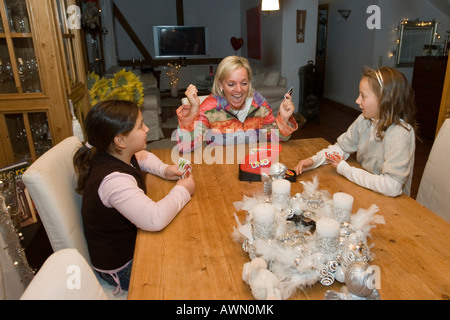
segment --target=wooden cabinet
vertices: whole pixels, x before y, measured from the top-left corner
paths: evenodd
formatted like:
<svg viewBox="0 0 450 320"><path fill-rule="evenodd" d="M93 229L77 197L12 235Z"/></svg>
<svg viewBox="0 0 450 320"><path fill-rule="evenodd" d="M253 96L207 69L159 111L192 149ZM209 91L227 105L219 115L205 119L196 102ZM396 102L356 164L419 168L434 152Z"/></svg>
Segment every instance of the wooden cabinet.
<svg viewBox="0 0 450 320"><path fill-rule="evenodd" d="M79 28L80 10L75 0L0 0L0 157L0 167L24 160L34 161L48 149L72 134L72 116L69 105L69 99L73 102L75 115L81 123L89 107L89 99L86 86L86 75L81 32Z"/></svg>
<svg viewBox="0 0 450 320"><path fill-rule="evenodd" d="M418 122L419 128L419 134L429 138L434 139L435 136L442 96L446 70L447 57L433 57L419 56L421 57L416 57L414 66L412 86L415 92L417 111L416 121Z"/></svg>

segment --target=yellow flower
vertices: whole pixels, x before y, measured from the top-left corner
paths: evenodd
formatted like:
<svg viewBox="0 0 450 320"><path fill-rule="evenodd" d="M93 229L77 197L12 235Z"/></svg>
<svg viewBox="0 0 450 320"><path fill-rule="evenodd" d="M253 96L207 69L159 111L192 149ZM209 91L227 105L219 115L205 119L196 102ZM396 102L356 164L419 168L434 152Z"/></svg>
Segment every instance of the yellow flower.
<svg viewBox="0 0 450 320"><path fill-rule="evenodd" d="M143 85L139 78L133 72L123 69L116 73L112 79L99 78L99 76L92 72L88 74L88 85L91 105L95 105L99 101L112 99L115 100L120 100L133 101L139 106L143 104Z"/></svg>

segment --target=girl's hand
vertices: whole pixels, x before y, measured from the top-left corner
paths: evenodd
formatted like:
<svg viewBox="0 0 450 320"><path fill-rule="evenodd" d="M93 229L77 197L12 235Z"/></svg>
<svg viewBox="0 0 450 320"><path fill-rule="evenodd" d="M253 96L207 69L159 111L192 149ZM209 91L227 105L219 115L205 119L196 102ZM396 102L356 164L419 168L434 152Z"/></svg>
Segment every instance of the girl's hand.
<svg viewBox="0 0 450 320"><path fill-rule="evenodd" d="M280 115L285 122L288 123L289 119L293 114L295 109L295 107L291 99L292 99L290 95L288 94L285 95L286 99L284 99L280 105L279 112Z"/></svg>
<svg viewBox="0 0 450 320"><path fill-rule="evenodd" d="M193 174L191 173L188 178L180 179L177 183L177 185L180 185L186 188L191 195L194 193L195 187L195 183L193 178Z"/></svg>
<svg viewBox="0 0 450 320"><path fill-rule="evenodd" d="M304 171L312 166L313 166L314 163L312 159L310 158L306 158L308 159L301 160L295 168L296 175L299 175L303 173L303 171Z"/></svg>
<svg viewBox="0 0 450 320"><path fill-rule="evenodd" d="M165 169L164 173L167 180L178 180L183 173L178 170L178 166L176 165L170 165Z"/></svg>
<svg viewBox="0 0 450 320"><path fill-rule="evenodd" d="M325 151L326 158L328 163L331 164L336 169L339 164L341 160L342 162L342 157L339 153L335 152L330 153L326 152Z"/></svg>
<svg viewBox="0 0 450 320"><path fill-rule="evenodd" d="M327 158L328 161L330 165L331 165L335 168L337 168L337 167L342 160L343 159L333 159Z"/></svg>

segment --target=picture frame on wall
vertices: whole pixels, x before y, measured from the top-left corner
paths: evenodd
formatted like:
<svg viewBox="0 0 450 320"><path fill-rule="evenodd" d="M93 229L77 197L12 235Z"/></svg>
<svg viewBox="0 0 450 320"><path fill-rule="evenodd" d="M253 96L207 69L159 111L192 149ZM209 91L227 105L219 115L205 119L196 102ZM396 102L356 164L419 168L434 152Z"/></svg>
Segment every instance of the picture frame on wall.
<svg viewBox="0 0 450 320"><path fill-rule="evenodd" d="M299 43L304 43L305 39L305 33L306 15L307 11L305 10L297 10L297 20L296 24L297 28L296 33L296 42Z"/></svg>

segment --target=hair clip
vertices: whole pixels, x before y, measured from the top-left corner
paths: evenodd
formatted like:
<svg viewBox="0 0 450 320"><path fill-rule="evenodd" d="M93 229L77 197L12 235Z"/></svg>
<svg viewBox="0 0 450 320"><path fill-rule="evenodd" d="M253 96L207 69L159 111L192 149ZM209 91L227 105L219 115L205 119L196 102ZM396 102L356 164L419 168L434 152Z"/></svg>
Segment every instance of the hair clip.
<svg viewBox="0 0 450 320"><path fill-rule="evenodd" d="M375 70L375 72L376 76L381 88L383 88L383 83L384 83L382 75L380 71L381 70Z"/></svg>

